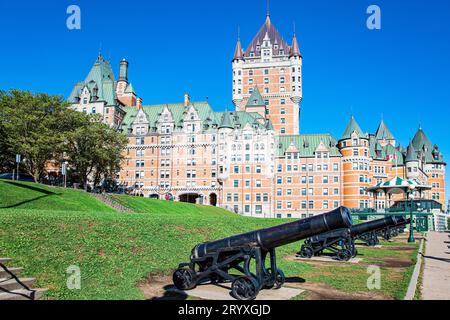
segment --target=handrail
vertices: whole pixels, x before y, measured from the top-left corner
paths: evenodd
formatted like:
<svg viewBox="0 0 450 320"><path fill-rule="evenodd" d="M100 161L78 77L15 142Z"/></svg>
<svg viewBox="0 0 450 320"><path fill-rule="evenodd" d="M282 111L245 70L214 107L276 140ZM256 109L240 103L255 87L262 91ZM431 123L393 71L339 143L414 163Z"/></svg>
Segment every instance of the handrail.
<svg viewBox="0 0 450 320"><path fill-rule="evenodd" d="M31 289L26 285L14 274L7 268L4 264L0 263L0 268L2 268L5 272L11 276L11 278L10 279L6 279L5 281L13 279L14 280L27 291L28 291L30 292L30 296L29 296L25 294L15 292L7 290L1 287L1 280L0 283L0 291L7 293L24 297L30 300L35 300L35 298L36 290Z"/></svg>

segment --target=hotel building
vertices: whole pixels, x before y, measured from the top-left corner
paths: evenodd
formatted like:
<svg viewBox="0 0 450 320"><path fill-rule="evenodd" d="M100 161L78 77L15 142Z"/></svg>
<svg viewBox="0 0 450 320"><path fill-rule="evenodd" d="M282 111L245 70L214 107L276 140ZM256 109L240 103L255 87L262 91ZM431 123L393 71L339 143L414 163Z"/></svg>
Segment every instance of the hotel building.
<svg viewBox="0 0 450 320"><path fill-rule="evenodd" d="M144 105L128 79L129 62L121 60L119 77L116 81L110 63L100 55L84 81L77 83L69 98L75 109L82 112L101 114L105 122L127 135L129 142L124 154L126 159L117 178L132 194L157 199L167 199L222 207L239 214L258 217L299 218L321 213L338 207L383 209L392 205L398 196L390 198L375 198L367 193L367 188L398 176L407 179L416 179L433 188L422 196L444 204L445 200L444 182L446 165L437 145L432 144L420 127L407 149L400 146L383 120L374 133L367 133L361 129L355 118L351 118L341 137L337 139L329 134L300 134L300 106L302 99L302 57L297 38L294 33L290 46L280 35L268 15L263 25L245 51L238 38L232 63L234 111L217 112L205 101L193 102L187 93L179 104Z"/></svg>

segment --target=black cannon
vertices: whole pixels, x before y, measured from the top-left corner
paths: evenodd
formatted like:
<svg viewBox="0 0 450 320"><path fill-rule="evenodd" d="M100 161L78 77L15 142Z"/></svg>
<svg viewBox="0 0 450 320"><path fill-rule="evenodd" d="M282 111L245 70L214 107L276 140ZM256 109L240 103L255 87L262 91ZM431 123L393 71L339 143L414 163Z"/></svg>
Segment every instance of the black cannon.
<svg viewBox="0 0 450 320"><path fill-rule="evenodd" d="M302 258L311 258L314 256L321 256L326 250L334 254L336 259L340 261L348 261L357 255L357 251L355 247L355 240L358 239L363 241L370 246L373 246L379 243L378 237L379 235L392 236L395 228L410 223L402 217L388 217L385 218L353 226L351 228L335 230L311 237L305 241L297 255Z"/></svg>
<svg viewBox="0 0 450 320"><path fill-rule="evenodd" d="M387 241L398 236L399 234L403 233L406 225L410 224L410 219L405 219L404 217L400 216L396 218L397 222L395 226L387 227L377 232L377 236L382 238Z"/></svg>
<svg viewBox="0 0 450 320"><path fill-rule="evenodd" d="M321 256L325 251L329 251L340 261L347 261L358 254L349 228L344 229L338 229L319 235L310 238L305 241L297 255L302 258L311 258L314 256Z"/></svg>
<svg viewBox="0 0 450 320"><path fill-rule="evenodd" d="M279 289L285 283L285 277L282 271L277 268L275 249L282 246L319 234L335 229L349 228L352 223L350 210L342 207L328 213L273 227L243 234L220 240L197 245L192 251L190 262L181 264L173 275L173 283L180 290L190 290L195 288L198 284L231 282L231 293L234 298L241 300L254 300L261 289ZM266 269L266 257L270 255L270 267ZM237 271L240 275L230 274ZM255 270L254 274L251 269Z"/></svg>
<svg viewBox="0 0 450 320"><path fill-rule="evenodd" d="M379 244L379 240L378 236L380 232L389 228L394 227L400 222L404 220L404 218L402 218L391 216L389 216L382 219L372 221L352 226L351 229L352 238L355 240L359 240L363 242L369 246L375 246Z"/></svg>

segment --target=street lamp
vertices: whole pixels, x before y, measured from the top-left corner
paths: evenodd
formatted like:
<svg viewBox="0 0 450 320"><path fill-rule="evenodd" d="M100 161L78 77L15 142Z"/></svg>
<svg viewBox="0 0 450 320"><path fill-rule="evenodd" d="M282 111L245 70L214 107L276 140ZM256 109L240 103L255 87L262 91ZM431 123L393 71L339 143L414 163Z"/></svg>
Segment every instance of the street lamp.
<svg viewBox="0 0 450 320"><path fill-rule="evenodd" d="M410 185L409 188L410 207L410 230L409 234L408 243L415 243L413 225L413 209L414 193L415 187L414 185Z"/></svg>

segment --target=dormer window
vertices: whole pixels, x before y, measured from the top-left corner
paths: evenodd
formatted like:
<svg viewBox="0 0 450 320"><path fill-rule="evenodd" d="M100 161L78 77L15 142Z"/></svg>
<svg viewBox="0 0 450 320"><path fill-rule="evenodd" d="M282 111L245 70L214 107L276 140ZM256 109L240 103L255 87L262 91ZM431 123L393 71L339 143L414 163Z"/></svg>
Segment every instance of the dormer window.
<svg viewBox="0 0 450 320"><path fill-rule="evenodd" d="M260 45L256 46L256 51L260 51L260 46L258 46Z"/></svg>
<svg viewBox="0 0 450 320"><path fill-rule="evenodd" d="M284 55L284 49L280 49L280 52L279 50L280 55Z"/></svg>
<svg viewBox="0 0 450 320"><path fill-rule="evenodd" d="M274 47L275 50L279 49L278 48L278 44L275 44Z"/></svg>

